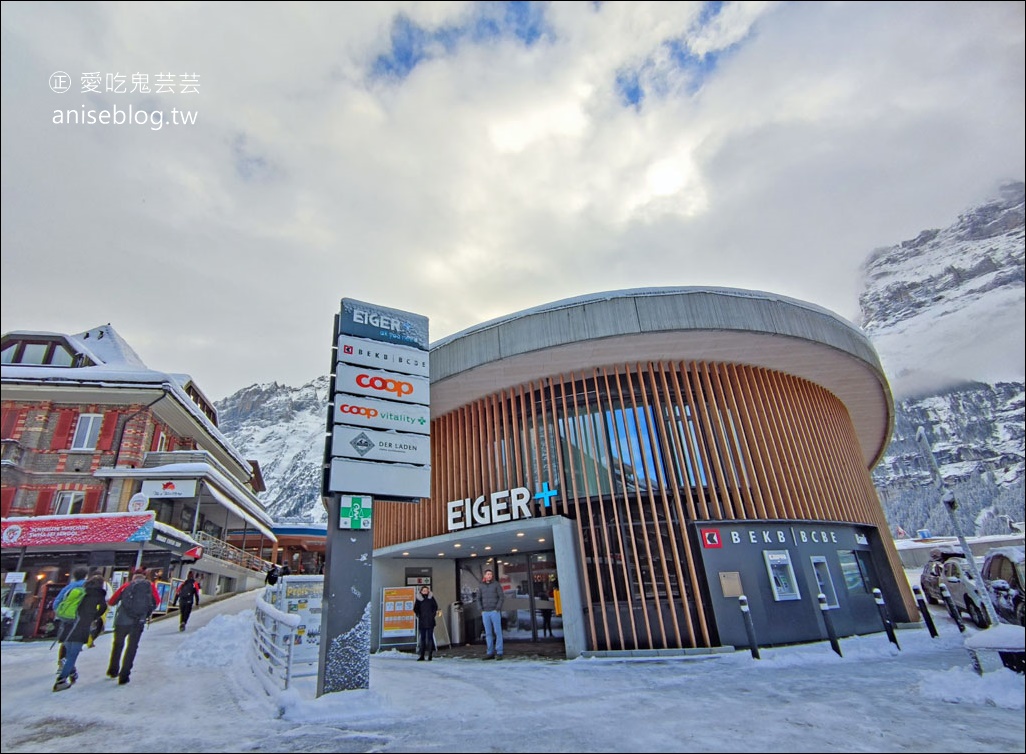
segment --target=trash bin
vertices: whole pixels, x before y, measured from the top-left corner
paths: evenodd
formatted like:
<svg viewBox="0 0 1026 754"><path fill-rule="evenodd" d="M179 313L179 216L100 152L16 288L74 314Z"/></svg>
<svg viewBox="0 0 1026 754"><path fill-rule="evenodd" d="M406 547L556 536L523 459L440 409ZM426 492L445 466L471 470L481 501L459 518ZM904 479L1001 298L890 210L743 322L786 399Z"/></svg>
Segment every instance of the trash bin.
<svg viewBox="0 0 1026 754"><path fill-rule="evenodd" d="M456 646L464 644L463 606L461 602L453 602L450 607L451 645Z"/></svg>

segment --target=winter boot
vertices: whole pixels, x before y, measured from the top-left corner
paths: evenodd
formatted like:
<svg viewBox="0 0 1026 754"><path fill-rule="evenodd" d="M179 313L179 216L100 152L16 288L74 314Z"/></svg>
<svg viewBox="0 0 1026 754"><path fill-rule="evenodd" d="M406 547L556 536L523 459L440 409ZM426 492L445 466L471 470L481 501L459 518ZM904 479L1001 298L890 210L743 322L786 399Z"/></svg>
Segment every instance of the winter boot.
<svg viewBox="0 0 1026 754"><path fill-rule="evenodd" d="M425 659L424 652L422 651L419 655L417 659L417 661L424 661Z"/></svg>
<svg viewBox="0 0 1026 754"><path fill-rule="evenodd" d="M56 681L54 685L52 690L55 692L65 690L71 687L74 683L69 679L60 680Z"/></svg>
<svg viewBox="0 0 1026 754"><path fill-rule="evenodd" d="M430 661L432 660L433 656L433 650L429 650L427 654L427 660Z"/></svg>

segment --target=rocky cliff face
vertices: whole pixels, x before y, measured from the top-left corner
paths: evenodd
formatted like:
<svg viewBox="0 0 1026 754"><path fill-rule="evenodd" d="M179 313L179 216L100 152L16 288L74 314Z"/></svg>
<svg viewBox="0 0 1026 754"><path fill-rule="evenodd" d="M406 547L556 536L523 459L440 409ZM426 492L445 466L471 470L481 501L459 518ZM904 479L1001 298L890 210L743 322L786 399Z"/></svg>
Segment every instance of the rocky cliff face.
<svg viewBox="0 0 1026 754"><path fill-rule="evenodd" d="M954 533L930 481L928 467L915 438L918 427L923 426L947 484L956 494L963 533L1005 533L1008 519L1023 521L1024 423L1024 340L1026 336L1026 259L1024 249L1024 183L1005 185L997 198L966 211L948 228L924 231L915 239L873 252L864 265L864 290L860 298L862 326L878 350L896 398L895 428L886 455L873 474L890 523L909 532L928 527L934 533Z"/></svg>
<svg viewBox="0 0 1026 754"><path fill-rule="evenodd" d="M896 419L892 442L873 475L891 525L911 532L928 527L936 534L953 533L930 480L928 468L915 439L917 427L924 426L945 478L958 497L964 534L1007 531L1007 519L1023 521L1024 437L1024 342L1026 334L1024 243L1024 184L1006 185L998 197L966 212L946 229L923 231L915 239L873 252L863 266L864 292L860 298L861 324L877 348L896 397ZM325 442L329 379L324 376L298 388L274 384L249 386L217 404L222 430L246 457L259 460L268 488L263 497L269 513L277 520L296 518L325 521L320 495Z"/></svg>
<svg viewBox="0 0 1026 754"><path fill-rule="evenodd" d="M270 515L277 520L300 519L323 522L326 515L321 501L322 467L325 445L329 379L324 376L298 388L272 383L247 387L217 403L220 428L245 457L259 461L267 489L261 496Z"/></svg>

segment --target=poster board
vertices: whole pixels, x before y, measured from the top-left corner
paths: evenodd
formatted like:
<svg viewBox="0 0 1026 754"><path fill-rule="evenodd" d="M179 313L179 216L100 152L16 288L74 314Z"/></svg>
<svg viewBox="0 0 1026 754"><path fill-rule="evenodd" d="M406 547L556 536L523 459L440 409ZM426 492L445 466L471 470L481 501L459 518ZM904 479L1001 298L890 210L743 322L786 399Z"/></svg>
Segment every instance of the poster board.
<svg viewBox="0 0 1026 754"><path fill-rule="evenodd" d="M415 646L417 641L414 608L414 603L416 595L416 588L412 586L403 587L384 587L382 598L382 614L380 630L380 645L396 646L409 645Z"/></svg>
<svg viewBox="0 0 1026 754"><path fill-rule="evenodd" d="M299 616L300 622L293 634L293 647L292 654L293 662L318 662L320 651L321 618L323 597L323 576L318 575L308 576L299 575L295 576L291 575L280 580L284 604L282 609L289 614Z"/></svg>
<svg viewBox="0 0 1026 754"><path fill-rule="evenodd" d="M171 583L167 581L157 581L155 584L160 599L153 614L162 613L167 613L169 606L172 593Z"/></svg>
<svg viewBox="0 0 1026 754"><path fill-rule="evenodd" d="M184 579L173 577L171 579L171 607L177 607L177 599L178 591L182 583L184 583Z"/></svg>

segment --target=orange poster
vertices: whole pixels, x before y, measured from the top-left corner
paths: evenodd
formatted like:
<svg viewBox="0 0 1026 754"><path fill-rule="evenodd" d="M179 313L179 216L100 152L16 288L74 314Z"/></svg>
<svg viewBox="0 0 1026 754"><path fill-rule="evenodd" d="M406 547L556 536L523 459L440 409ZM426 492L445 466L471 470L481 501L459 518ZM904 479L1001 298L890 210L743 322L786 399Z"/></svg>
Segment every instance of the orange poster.
<svg viewBox="0 0 1026 754"><path fill-rule="evenodd" d="M416 636L414 611L415 587L385 587L383 591L381 633L381 638L408 637Z"/></svg>

